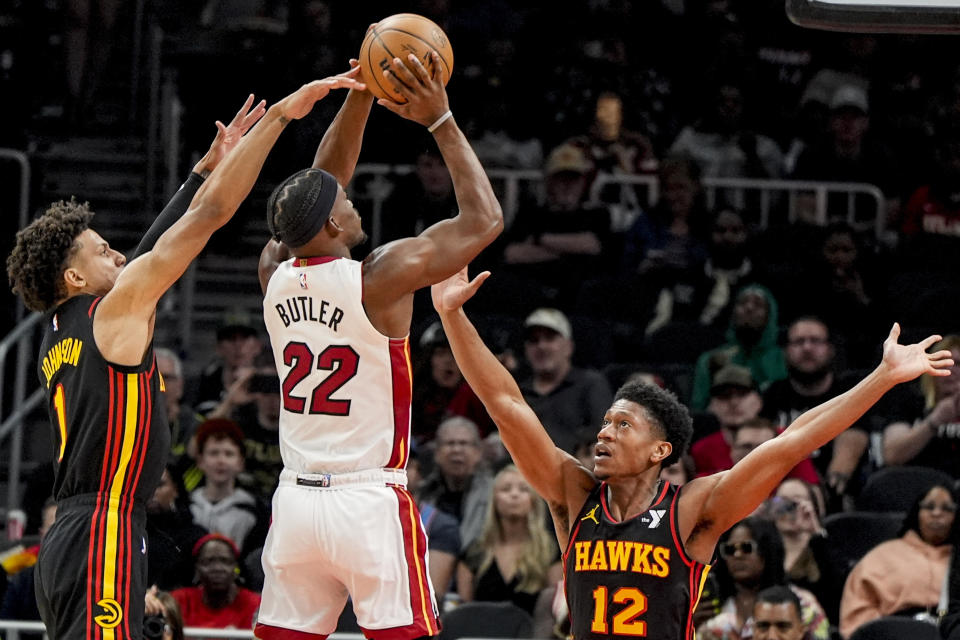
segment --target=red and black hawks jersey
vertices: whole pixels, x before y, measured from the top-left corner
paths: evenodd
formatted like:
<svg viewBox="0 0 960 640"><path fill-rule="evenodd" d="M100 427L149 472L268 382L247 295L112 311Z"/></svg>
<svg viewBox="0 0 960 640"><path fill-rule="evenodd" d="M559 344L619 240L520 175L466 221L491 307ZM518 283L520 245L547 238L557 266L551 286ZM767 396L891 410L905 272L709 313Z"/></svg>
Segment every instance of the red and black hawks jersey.
<svg viewBox="0 0 960 640"><path fill-rule="evenodd" d="M48 410L53 431L55 470L54 497L58 500L82 494L99 494L115 508L144 506L158 484L168 456L170 437L160 375L156 367L152 344L139 366L123 366L107 362L98 350L93 337L93 318L100 298L81 295L70 298L46 316L46 328L39 357L38 370L41 386L46 390Z"/></svg>
<svg viewBox="0 0 960 640"><path fill-rule="evenodd" d="M681 490L662 480L656 497L647 511L624 522L615 522L609 514L606 483L601 483L592 491L572 525L570 540L564 555L565 588L570 615L572 637L578 640L606 638L644 638L648 640L692 640L694 636L692 616L710 567L687 558L678 536L677 500Z"/></svg>

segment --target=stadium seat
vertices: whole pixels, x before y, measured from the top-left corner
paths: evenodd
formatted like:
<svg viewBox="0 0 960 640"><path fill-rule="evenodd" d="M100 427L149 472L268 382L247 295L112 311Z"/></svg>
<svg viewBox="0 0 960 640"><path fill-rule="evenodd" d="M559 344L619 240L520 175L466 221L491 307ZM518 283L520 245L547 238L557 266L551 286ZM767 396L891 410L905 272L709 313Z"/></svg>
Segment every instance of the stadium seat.
<svg viewBox="0 0 960 640"><path fill-rule="evenodd" d="M462 604L441 616L442 628L439 636L439 640L455 640L459 638L531 638L533 626L532 617L525 611L510 602L495 602L475 601Z"/></svg>
<svg viewBox="0 0 960 640"><path fill-rule="evenodd" d="M931 623L915 620L909 617L887 616L866 623L859 627L850 635L849 640L939 640L940 636L937 627Z"/></svg>
<svg viewBox="0 0 960 640"><path fill-rule="evenodd" d="M860 559L877 544L896 537L902 525L903 514L887 512L878 513L868 512L843 512L829 515L823 521L823 525L827 532L829 543L827 547L832 560L840 573L845 576Z"/></svg>
<svg viewBox="0 0 960 640"><path fill-rule="evenodd" d="M907 512L922 491L935 484L943 484L948 487L953 486L952 476L938 470L919 466L892 466L880 469L870 475L856 500L857 510L865 512Z"/></svg>

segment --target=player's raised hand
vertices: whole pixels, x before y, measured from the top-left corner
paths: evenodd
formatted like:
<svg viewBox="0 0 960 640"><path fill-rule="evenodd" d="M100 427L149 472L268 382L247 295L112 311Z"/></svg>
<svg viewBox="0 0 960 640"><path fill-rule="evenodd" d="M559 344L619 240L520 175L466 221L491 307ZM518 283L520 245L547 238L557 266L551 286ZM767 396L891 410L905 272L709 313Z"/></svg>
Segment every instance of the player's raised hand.
<svg viewBox="0 0 960 640"><path fill-rule="evenodd" d="M213 171L226 155L230 153L242 137L266 112L266 101L262 100L254 106L254 95L250 94L240 109L227 126L220 121L216 121L217 133L208 151L197 165L195 172L200 173Z"/></svg>
<svg viewBox="0 0 960 640"><path fill-rule="evenodd" d="M407 55L408 64L404 64L399 58L394 58L389 69L383 71L386 78L396 87L397 91L407 102L401 103L386 99L378 99L378 104L399 115L428 127L449 110L447 94L442 80L441 61L438 52L430 51L429 69L413 54Z"/></svg>
<svg viewBox="0 0 960 640"><path fill-rule="evenodd" d="M300 119L307 115L312 109L315 103L325 97L331 90L344 88L351 89L364 90L366 85L356 79L361 71L358 65L348 71L341 74L314 81L304 85L299 89L277 103L281 116L289 120Z"/></svg>
<svg viewBox="0 0 960 640"><path fill-rule="evenodd" d="M464 267L463 269L449 278L432 286L431 293L434 306L439 313L445 313L455 311L474 295L480 286L490 275L490 271L484 271L479 274L471 281L468 275L468 268Z"/></svg>
<svg viewBox="0 0 960 640"><path fill-rule="evenodd" d="M941 350L931 354L926 351L930 346L942 339L940 335L933 335L916 344L906 345L897 344L900 333L900 326L895 322L883 346L883 357L881 365L896 384L909 381L925 373L935 376L948 376L954 363L951 352L947 350Z"/></svg>

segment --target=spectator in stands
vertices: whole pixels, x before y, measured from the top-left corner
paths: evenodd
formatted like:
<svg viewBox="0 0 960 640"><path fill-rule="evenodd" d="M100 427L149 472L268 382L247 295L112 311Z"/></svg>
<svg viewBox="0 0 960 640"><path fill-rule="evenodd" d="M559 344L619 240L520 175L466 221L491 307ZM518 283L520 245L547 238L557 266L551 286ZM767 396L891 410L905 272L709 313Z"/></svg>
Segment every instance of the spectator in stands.
<svg viewBox="0 0 960 640"><path fill-rule="evenodd" d="M455 416L445 420L439 425L435 439L434 470L422 483L418 495L420 505L430 505L453 516L458 521L462 547L466 548L480 536L484 521L484 516L490 496L493 479L489 470L483 465L480 437L476 425L466 418Z"/></svg>
<svg viewBox="0 0 960 640"><path fill-rule="evenodd" d="M944 236L954 239L960 237L960 128L954 122L937 131L937 143L933 171L928 182L917 188L909 198L905 207L901 231L907 236L923 235Z"/></svg>
<svg viewBox="0 0 960 640"><path fill-rule="evenodd" d="M773 586L763 590L757 596L752 615L754 622L754 640L801 640L805 637L807 629L802 620L802 606L797 595L786 586Z"/></svg>
<svg viewBox="0 0 960 640"><path fill-rule="evenodd" d="M417 154L412 175L400 177L393 191L384 203L381 214L381 244L405 237L417 235L426 228L439 221L454 217L459 211L449 171L436 145L423 146Z"/></svg>
<svg viewBox="0 0 960 640"><path fill-rule="evenodd" d="M802 316L793 321L787 328L785 354L788 377L770 384L764 393L761 414L782 427L789 425L801 414L852 387L855 381L834 372L835 349L828 326L819 318L812 316ZM859 486L859 466L867 447L869 429L865 419L861 420L822 447L811 456L819 474L824 478L828 487L838 495L844 494L852 477L856 490Z"/></svg>
<svg viewBox="0 0 960 640"><path fill-rule="evenodd" d="M880 617L892 615L936 614L956 532L955 519L957 500L955 492L949 487L937 484L920 494L905 518L900 537L880 544L870 551L855 565L846 582L842 596L839 626L841 635L847 639L861 625Z"/></svg>
<svg viewBox="0 0 960 640"><path fill-rule="evenodd" d="M884 209L879 215L886 215L889 222L899 217L900 199L896 164L890 151L882 141L867 135L870 128L869 104L866 90L863 86L851 83L838 86L830 97L829 135L825 141L807 148L799 155L792 178L803 180L864 183L876 185L885 195ZM827 211L829 216L844 217L847 211L846 194L835 194L828 199ZM870 211L872 200L857 196L854 203L858 211ZM813 203L812 198L801 202L801 209L810 209Z"/></svg>
<svg viewBox="0 0 960 640"><path fill-rule="evenodd" d="M0 619L9 620L41 620L35 593L35 571L32 566L27 566L11 576L5 576L5 587L0 604ZM33 553L34 562L45 535L56 519L57 505L52 497L45 502L42 512L42 521L39 531L39 542L38 547ZM20 637L28 637L27 633Z"/></svg>
<svg viewBox="0 0 960 640"><path fill-rule="evenodd" d="M883 448L884 462L889 465L907 464L930 467L946 472L956 478L960 477L960 374L960 366L955 365L951 370L951 376L935 379L921 376L919 383L920 394L916 394L917 384L892 396L886 401L879 411L887 416L888 421L883 431ZM948 335L934 346L938 349L949 349L956 362L960 362L960 335Z"/></svg>
<svg viewBox="0 0 960 640"><path fill-rule="evenodd" d="M598 371L573 366L572 359L575 347L570 322L559 309L539 308L525 319L525 355L531 371L530 376L519 380L519 387L525 399L537 415L556 445L566 451L573 451L577 443L576 431L584 425L595 424L598 416L602 416L612 399L612 393L605 377Z"/></svg>
<svg viewBox="0 0 960 640"><path fill-rule="evenodd" d="M751 638L754 632L753 612L759 593L769 587L787 585L800 601L802 622L808 631L808 637L817 640L826 640L830 637L828 621L820 604L810 592L788 583L784 570L784 548L776 527L765 519L751 517L742 521L726 532L718 543L719 561L715 566L722 603L721 612L697 628L697 637L709 640L726 640L730 638Z"/></svg>
<svg viewBox="0 0 960 640"><path fill-rule="evenodd" d="M199 413L206 415L219 405L225 393L236 381L241 371L252 366L255 359L262 349L262 344L248 314L235 310L226 313L223 324L216 331L216 349L217 359L204 370L199 381L195 407Z"/></svg>
<svg viewBox="0 0 960 640"><path fill-rule="evenodd" d="M430 577L439 609L443 612L443 605L447 591L452 587L455 571L462 547L458 521L454 516L438 509L432 504L418 502L418 507L428 541L428 560ZM407 488L414 496L419 496L423 480L419 447L411 447L407 468Z"/></svg>
<svg viewBox="0 0 960 640"><path fill-rule="evenodd" d="M421 446L434 440L438 426L445 418L456 415L466 417L477 425L483 437L495 430L495 426L490 419L481 403L464 379L453 356L439 320L429 325L420 337L414 365L411 426L413 436Z"/></svg>
<svg viewBox="0 0 960 640"><path fill-rule="evenodd" d="M695 369L691 405L696 410L703 410L707 404L714 374L726 364L735 364L748 367L754 382L762 389L774 381L785 378L787 374L784 355L777 343L779 330L777 303L770 291L759 285L750 285L740 290L735 299L731 320L726 336L726 344L704 353L698 358Z"/></svg>
<svg viewBox="0 0 960 640"><path fill-rule="evenodd" d="M727 365L715 375L711 400L708 410L719 424L720 429L695 441L691 447L690 454L693 459L697 477L708 475L728 469L762 443L775 437L779 432L776 426L766 419L758 417L763 401L747 368L736 365ZM819 481L816 472L809 459L804 459L787 475L815 483Z"/></svg>
<svg viewBox="0 0 960 640"><path fill-rule="evenodd" d="M842 341L849 365L858 368L871 366L875 358L874 336L882 333L885 320L874 302L876 283L873 270L869 267L868 258L854 229L845 222L833 222L817 234L816 244L817 250L800 276L791 296L793 303L806 312L816 315L829 325Z"/></svg>
<svg viewBox="0 0 960 640"><path fill-rule="evenodd" d="M545 289L543 295L557 305L564 306L571 304L584 274L597 274L609 269L609 261L603 258L604 252L609 252L612 239L610 213L606 207L589 203L589 189L595 175L595 167L584 149L571 143L564 143L549 154L543 168L545 197L542 205L521 209L504 239L503 259L513 277L532 283L535 289Z"/></svg>
<svg viewBox="0 0 960 640"><path fill-rule="evenodd" d="M693 157L699 166L703 177L770 178L780 177L783 172L783 155L776 142L752 129L750 122L745 116L745 97L740 82L725 79L718 83L709 101L705 103L705 111L697 122L683 129L671 146L670 152L688 154Z"/></svg>
<svg viewBox="0 0 960 640"><path fill-rule="evenodd" d="M158 369L163 379L165 390L164 399L171 431L171 455L176 462L184 461L188 456L191 441L199 424L204 419L191 407L182 403L184 392L184 374L182 362L178 356L172 350L158 347L154 349Z"/></svg>
<svg viewBox="0 0 960 640"><path fill-rule="evenodd" d="M269 503L277 486L283 466L279 437L279 416L281 409L280 383L275 367L272 363L268 366L258 367L246 383L246 389L253 401L255 412L243 412L238 415L237 421L244 434L244 463L245 471L239 478L239 482L261 502Z"/></svg>
<svg viewBox="0 0 960 640"><path fill-rule="evenodd" d="M235 422L223 419L210 419L203 423L197 432L197 463L204 476L204 484L190 494L190 510L196 523L210 531L230 538L243 549L251 549L261 545L265 534L261 529L267 525L267 517L264 509L254 496L237 485L237 479L244 466L244 434Z"/></svg>
<svg viewBox="0 0 960 640"><path fill-rule="evenodd" d="M560 552L554 539L546 527L547 518L546 505L534 492L515 466L507 465L495 476L481 536L465 550L457 570L457 589L462 601L509 601L532 615L540 591L560 580L562 569L559 560Z"/></svg>
<svg viewBox="0 0 960 640"><path fill-rule="evenodd" d="M746 225L741 212L726 206L715 213L712 223L706 260L680 272L675 280L660 290L655 307L654 316L646 327L645 333L650 334L672 322L683 322L721 329L729 324L730 315L737 290L745 284L763 281L760 267L751 259Z"/></svg>
<svg viewBox="0 0 960 640"><path fill-rule="evenodd" d="M162 591L157 593L156 597L163 606L163 618L165 623L163 634L163 640L185 640L183 617L177 602L169 592Z"/></svg>
<svg viewBox="0 0 960 640"><path fill-rule="evenodd" d="M678 486L682 486L695 477L695 464L692 457L688 454L683 454L678 460L662 469L660 477L674 485Z"/></svg>
<svg viewBox="0 0 960 640"><path fill-rule="evenodd" d="M784 568L791 583L808 590L816 596L830 620L839 620L839 603L845 577L828 552L828 540L821 522L822 515L817 486L796 478L788 478L781 483L774 495L764 506L762 515L773 520L783 540L785 552Z"/></svg>
<svg viewBox="0 0 960 640"><path fill-rule="evenodd" d="M690 156L674 154L663 159L659 171L660 197L653 209L638 217L626 234L622 267L626 278L640 276L645 280L654 280L650 285L656 291L672 282L679 274L700 264L707 258L706 245L710 221L700 180L700 168Z"/></svg>
<svg viewBox="0 0 960 640"><path fill-rule="evenodd" d="M573 138L571 141L585 148L597 171L602 173L628 175L655 172L659 165L651 141L644 135L625 129L623 125L624 115L624 106L622 97L615 92L604 91L597 96L593 122L585 135ZM606 202L619 202L619 199L609 200L602 198Z"/></svg>
<svg viewBox="0 0 960 640"><path fill-rule="evenodd" d="M193 560L191 551L198 540L208 533L207 529L195 524L190 510L186 491L174 465L169 462L162 474L160 483L146 506L149 547L147 567L147 583L168 590L189 585L193 576Z"/></svg>
<svg viewBox="0 0 960 640"><path fill-rule="evenodd" d="M200 539L192 550L195 561L197 585L174 590L171 594L179 606L186 627L203 627L221 629L251 629L255 621L255 615L260 603L260 595L237 584L239 551L235 543L228 537L215 532Z"/></svg>
<svg viewBox="0 0 960 640"><path fill-rule="evenodd" d="M718 430L693 442L690 450L697 476L709 475L732 467L731 449L737 431L747 423L757 418L762 406L762 400L748 368L737 365L726 365L715 374L712 381L708 411L716 419L719 426Z"/></svg>

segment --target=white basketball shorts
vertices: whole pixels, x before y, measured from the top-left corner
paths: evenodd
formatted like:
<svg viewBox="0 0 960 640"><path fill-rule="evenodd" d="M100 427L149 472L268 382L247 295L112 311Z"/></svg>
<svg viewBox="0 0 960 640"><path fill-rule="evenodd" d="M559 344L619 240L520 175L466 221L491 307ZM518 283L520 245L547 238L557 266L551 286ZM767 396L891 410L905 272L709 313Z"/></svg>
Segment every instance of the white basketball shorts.
<svg viewBox="0 0 960 640"><path fill-rule="evenodd" d="M407 490L405 470L377 469L343 474L300 474L284 469L272 505L272 521L262 554L265 581L255 634L260 640L319 640L334 632L340 614L350 596L358 622L366 637L378 640L405 640L437 634L440 628L427 566L427 539L416 505Z"/></svg>

